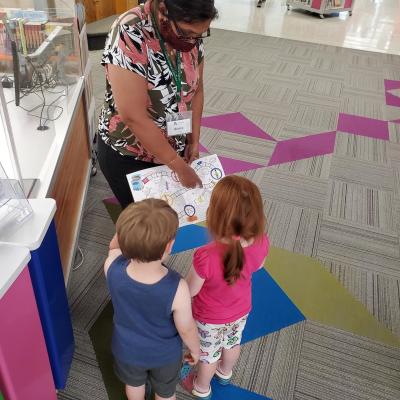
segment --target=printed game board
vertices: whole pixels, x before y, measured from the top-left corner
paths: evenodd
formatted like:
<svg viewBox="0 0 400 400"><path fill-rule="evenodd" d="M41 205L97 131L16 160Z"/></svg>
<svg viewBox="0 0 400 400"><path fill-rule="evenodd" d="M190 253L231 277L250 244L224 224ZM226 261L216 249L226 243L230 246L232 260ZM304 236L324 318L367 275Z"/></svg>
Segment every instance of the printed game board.
<svg viewBox="0 0 400 400"><path fill-rule="evenodd" d="M135 201L139 201L148 198L159 198L165 200L178 213L180 226L200 222L205 220L208 206L212 190L216 183L225 175L220 161L216 155L210 155L194 161L191 165L202 181L204 187L193 189L188 189L182 186L179 181L177 175L166 166L161 166L132 173L127 175L127 177L132 194Z"/></svg>

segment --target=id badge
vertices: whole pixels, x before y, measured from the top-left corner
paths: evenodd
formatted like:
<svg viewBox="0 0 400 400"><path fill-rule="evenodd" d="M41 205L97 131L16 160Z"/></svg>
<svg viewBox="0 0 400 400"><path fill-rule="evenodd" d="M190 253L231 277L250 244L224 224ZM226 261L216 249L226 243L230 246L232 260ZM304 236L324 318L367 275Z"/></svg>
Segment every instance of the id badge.
<svg viewBox="0 0 400 400"><path fill-rule="evenodd" d="M168 136L186 135L192 132L192 111L185 111L172 114L167 114L166 118L167 132Z"/></svg>

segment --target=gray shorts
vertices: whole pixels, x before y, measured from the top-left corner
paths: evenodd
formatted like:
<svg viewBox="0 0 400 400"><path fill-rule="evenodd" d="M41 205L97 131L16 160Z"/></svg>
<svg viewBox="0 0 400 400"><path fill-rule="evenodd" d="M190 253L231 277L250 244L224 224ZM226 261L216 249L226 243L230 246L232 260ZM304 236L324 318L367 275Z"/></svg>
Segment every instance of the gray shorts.
<svg viewBox="0 0 400 400"><path fill-rule="evenodd" d="M148 379L150 381L153 391L158 395L165 398L172 397L175 393L177 384L179 380L179 374L182 364L182 360L180 359L173 363L157 368L148 369L126 364L114 358L114 370L118 378L127 385L137 387L144 385Z"/></svg>

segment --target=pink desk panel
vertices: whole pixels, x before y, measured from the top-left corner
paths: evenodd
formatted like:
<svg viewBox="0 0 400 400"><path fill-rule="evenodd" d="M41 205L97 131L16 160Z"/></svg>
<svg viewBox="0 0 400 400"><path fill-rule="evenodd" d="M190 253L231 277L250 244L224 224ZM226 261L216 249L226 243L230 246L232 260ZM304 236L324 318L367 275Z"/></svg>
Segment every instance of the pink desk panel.
<svg viewBox="0 0 400 400"><path fill-rule="evenodd" d="M6 400L25 400L29 399L46 400L57 400L56 394L38 312L30 279L29 271L26 266L17 279L0 300L0 314L1 318L0 331L0 390Z"/></svg>

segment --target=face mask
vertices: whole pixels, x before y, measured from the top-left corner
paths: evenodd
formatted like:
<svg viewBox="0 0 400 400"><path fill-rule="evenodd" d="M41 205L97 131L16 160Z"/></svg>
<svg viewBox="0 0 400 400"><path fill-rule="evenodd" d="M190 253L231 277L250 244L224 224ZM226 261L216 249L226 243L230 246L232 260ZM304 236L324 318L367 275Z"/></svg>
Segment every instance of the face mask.
<svg viewBox="0 0 400 400"><path fill-rule="evenodd" d="M170 22L166 20L162 20L160 23L160 33L163 39L171 45L175 49L182 52L188 52L192 50L196 45L196 41L190 41L184 40L177 36L173 30Z"/></svg>

